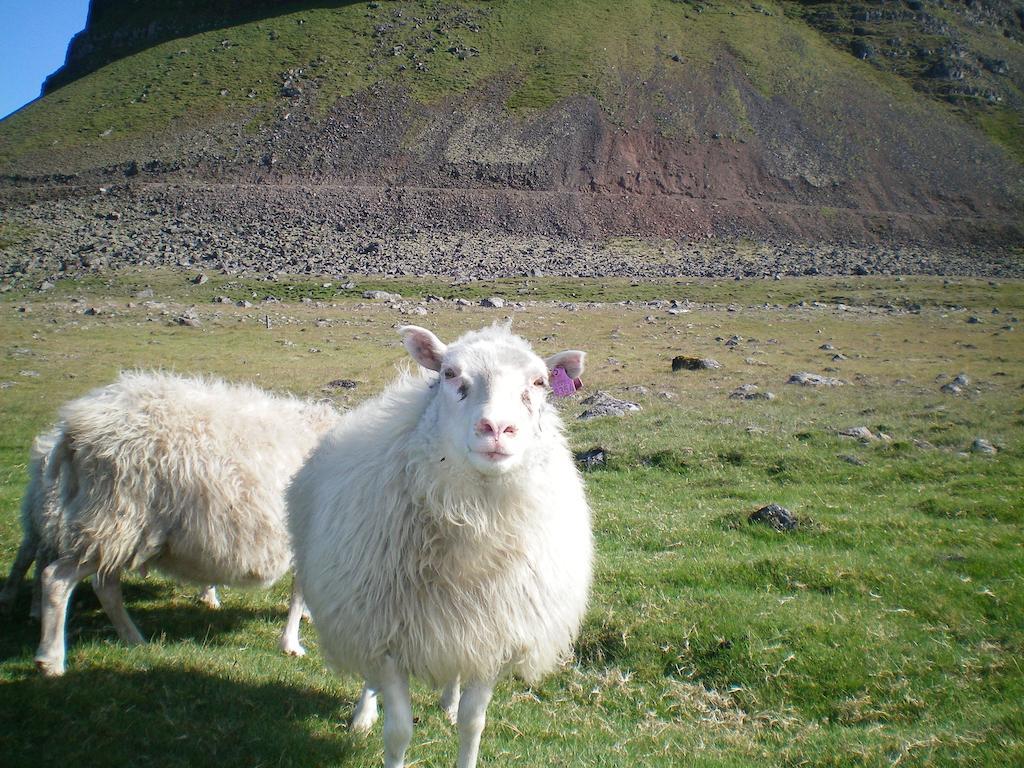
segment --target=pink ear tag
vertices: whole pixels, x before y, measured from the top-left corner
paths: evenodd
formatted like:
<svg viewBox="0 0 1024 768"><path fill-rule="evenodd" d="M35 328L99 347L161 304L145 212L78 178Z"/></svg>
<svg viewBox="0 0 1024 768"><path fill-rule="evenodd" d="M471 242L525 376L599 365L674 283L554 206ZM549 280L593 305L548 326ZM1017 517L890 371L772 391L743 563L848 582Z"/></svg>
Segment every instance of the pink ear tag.
<svg viewBox="0 0 1024 768"><path fill-rule="evenodd" d="M555 396L558 397L565 397L574 394L577 388L575 381L569 377L563 367L559 366L551 370L550 379L550 385Z"/></svg>

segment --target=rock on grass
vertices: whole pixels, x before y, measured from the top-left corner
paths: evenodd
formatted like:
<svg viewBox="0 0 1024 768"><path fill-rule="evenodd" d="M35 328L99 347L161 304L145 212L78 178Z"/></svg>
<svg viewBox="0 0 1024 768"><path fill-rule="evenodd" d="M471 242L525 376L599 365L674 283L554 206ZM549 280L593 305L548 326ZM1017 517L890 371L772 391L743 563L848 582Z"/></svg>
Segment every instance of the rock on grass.
<svg viewBox="0 0 1024 768"><path fill-rule="evenodd" d="M804 386L817 386L834 387L843 385L844 382L838 379L808 372L798 372L791 375L786 383L789 384L796 384Z"/></svg>
<svg viewBox="0 0 1024 768"><path fill-rule="evenodd" d="M672 363L672 371L675 372L682 370L710 370L719 369L723 366L717 361L710 358L702 358L680 355L673 358Z"/></svg>
<svg viewBox="0 0 1024 768"><path fill-rule="evenodd" d="M765 524L780 532L796 530L800 521L787 509L778 504L772 503L753 512L748 518L749 522Z"/></svg>
<svg viewBox="0 0 1024 768"><path fill-rule="evenodd" d="M638 411L642 409L638 404L616 398L605 392L599 390L581 402L588 408L577 418L584 420L606 416L622 416L631 411Z"/></svg>

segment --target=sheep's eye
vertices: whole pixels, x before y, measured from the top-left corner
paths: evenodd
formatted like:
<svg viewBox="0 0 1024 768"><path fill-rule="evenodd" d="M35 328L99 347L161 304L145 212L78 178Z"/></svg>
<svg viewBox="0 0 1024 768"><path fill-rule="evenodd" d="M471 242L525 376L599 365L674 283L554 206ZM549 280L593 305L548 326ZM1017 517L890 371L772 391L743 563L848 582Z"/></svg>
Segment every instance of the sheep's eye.
<svg viewBox="0 0 1024 768"><path fill-rule="evenodd" d="M446 368L443 373L444 377L447 379L451 379L455 378L456 374L453 368Z"/></svg>

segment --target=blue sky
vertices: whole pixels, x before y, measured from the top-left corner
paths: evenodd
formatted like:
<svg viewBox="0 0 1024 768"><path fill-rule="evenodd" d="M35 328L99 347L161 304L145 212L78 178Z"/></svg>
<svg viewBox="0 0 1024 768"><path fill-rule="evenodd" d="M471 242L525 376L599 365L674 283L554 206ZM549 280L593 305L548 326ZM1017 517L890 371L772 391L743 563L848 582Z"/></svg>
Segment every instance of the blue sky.
<svg viewBox="0 0 1024 768"><path fill-rule="evenodd" d="M5 117L39 96L43 80L63 64L67 47L72 36L84 28L89 0L0 0L0 118Z"/></svg>

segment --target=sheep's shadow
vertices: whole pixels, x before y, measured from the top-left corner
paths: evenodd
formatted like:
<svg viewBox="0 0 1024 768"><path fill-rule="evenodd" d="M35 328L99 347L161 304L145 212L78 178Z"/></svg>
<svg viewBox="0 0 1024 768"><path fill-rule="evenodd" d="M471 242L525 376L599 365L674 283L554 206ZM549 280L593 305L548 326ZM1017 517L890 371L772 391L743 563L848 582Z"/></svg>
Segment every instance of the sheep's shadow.
<svg viewBox="0 0 1024 768"><path fill-rule="evenodd" d="M356 748L352 739L335 725L344 721L338 698L303 685L274 682L249 683L173 667L161 667L145 671L120 671L108 669L70 670L64 678L50 679L34 676L2 685L0 720L6 724L0 733L0 750L4 765L13 768L46 765L106 766L119 765L197 766L310 765L346 765Z"/></svg>

